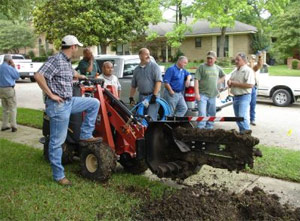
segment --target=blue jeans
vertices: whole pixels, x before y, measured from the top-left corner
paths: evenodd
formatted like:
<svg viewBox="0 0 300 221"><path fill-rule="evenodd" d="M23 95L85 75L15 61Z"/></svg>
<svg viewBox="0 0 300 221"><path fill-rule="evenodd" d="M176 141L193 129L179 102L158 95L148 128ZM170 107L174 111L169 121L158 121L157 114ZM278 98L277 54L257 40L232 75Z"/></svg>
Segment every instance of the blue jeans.
<svg viewBox="0 0 300 221"><path fill-rule="evenodd" d="M151 117L153 121L156 121L157 119L158 112L159 108L159 104L157 103L153 104L149 104L149 105L147 109L147 115ZM150 96L148 95L146 96L139 94L139 102L141 102L146 98ZM151 94L150 98L152 96ZM159 97L158 95L157 97Z"/></svg>
<svg viewBox="0 0 300 221"><path fill-rule="evenodd" d="M255 121L255 117L256 111L255 112L256 106L257 91L257 87L255 85L252 89L251 97L250 108L250 122L254 122Z"/></svg>
<svg viewBox="0 0 300 221"><path fill-rule="evenodd" d="M200 101L198 101L198 115L202 117L216 116L216 97L209 97L204 94L200 94ZM202 129L204 128L207 129L213 129L214 125L214 122L204 121L199 121L197 127Z"/></svg>
<svg viewBox="0 0 300 221"><path fill-rule="evenodd" d="M188 110L187 105L184 99L183 93L181 92L176 92L172 96L166 88L164 92L164 97L168 103L170 107L171 111L170 116L172 116L183 117L187 111Z"/></svg>
<svg viewBox="0 0 300 221"><path fill-rule="evenodd" d="M57 181L65 177L64 172L64 168L61 163L62 157L62 145L66 140L69 122L70 116L72 114L84 112L85 110L86 114L84 120L81 126L80 139L86 139L91 138L94 130L96 118L98 113L100 104L99 100L92 98L77 97L73 97L69 100L67 100L62 103L59 103L50 99L46 99L46 112L50 119L50 129L49 152L49 158L53 174L53 178Z"/></svg>
<svg viewBox="0 0 300 221"><path fill-rule="evenodd" d="M246 130L250 130L249 119L248 115L251 98L251 94L245 94L247 95L235 96L234 95L233 102L233 106L234 112L236 117L243 117L244 119L244 121L238 122L237 123L240 132L242 132Z"/></svg>

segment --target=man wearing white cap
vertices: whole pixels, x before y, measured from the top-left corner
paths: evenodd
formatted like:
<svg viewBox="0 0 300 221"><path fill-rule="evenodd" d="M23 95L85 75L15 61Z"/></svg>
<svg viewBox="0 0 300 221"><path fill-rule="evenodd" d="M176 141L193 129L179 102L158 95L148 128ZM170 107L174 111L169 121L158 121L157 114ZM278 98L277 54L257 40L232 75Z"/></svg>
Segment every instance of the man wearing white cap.
<svg viewBox="0 0 300 221"><path fill-rule="evenodd" d="M62 145L66 140L70 115L75 113L86 112L84 120L81 126L80 140L86 142L96 142L100 140L100 138L96 138L92 135L95 126L95 122L98 112L100 104L98 100L94 98L82 97L72 97L72 81L74 77L81 78L86 78L86 77L77 73L72 67L70 58L75 54L78 49L78 46L82 47L83 46L74 35L67 35L62 40L62 44L61 51L57 54L49 58L47 62L43 65L35 75L35 78L40 87L46 95L46 112L50 119L49 157L53 173L53 179L62 185L71 185L71 182L65 177L64 168L61 163L62 153Z"/></svg>

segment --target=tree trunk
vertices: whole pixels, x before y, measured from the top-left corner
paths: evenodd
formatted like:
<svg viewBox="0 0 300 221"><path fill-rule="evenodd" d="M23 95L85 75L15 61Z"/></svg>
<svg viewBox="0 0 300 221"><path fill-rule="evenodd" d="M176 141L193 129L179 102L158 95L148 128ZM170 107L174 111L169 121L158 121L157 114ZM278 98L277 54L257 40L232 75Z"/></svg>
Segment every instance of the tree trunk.
<svg viewBox="0 0 300 221"><path fill-rule="evenodd" d="M108 44L106 43L102 43L100 44L101 50L101 54L106 54L107 52L107 48Z"/></svg>
<svg viewBox="0 0 300 221"><path fill-rule="evenodd" d="M222 27L221 30L220 42L219 49L219 57L221 58L225 57L225 53L224 55L225 49L225 39L226 27Z"/></svg>

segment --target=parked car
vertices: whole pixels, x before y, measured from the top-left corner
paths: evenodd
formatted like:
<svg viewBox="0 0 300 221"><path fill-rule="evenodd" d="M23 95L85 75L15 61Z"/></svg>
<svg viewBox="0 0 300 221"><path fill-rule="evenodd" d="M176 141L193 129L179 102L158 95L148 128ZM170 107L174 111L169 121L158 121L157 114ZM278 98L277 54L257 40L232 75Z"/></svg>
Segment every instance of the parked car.
<svg viewBox="0 0 300 221"><path fill-rule="evenodd" d="M30 59L25 59L25 57L23 55L19 54L11 54L13 60L15 64L15 67L19 73L21 79L30 78L30 79L33 83L35 81L34 77L34 73L39 70L39 68L44 64L41 62L32 62L32 60ZM1 56L0 54L0 64L4 63L3 62L4 56L6 54L2 54Z"/></svg>

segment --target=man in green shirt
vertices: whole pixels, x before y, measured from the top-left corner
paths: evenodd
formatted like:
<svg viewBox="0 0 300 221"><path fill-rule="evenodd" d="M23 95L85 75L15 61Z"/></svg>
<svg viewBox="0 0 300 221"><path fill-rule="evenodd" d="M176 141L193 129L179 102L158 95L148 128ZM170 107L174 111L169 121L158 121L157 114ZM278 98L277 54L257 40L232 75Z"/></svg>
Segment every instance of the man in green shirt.
<svg viewBox="0 0 300 221"><path fill-rule="evenodd" d="M224 82L225 78L225 74L221 68L215 64L216 58L216 53L213 51L209 51L207 54L207 59L206 63L200 65L197 70L195 76L195 93L196 99L198 106L199 116L203 117L216 116L216 98L218 94L218 83ZM207 121L200 121L198 124L198 128L205 129L213 129L214 123Z"/></svg>
<svg viewBox="0 0 300 221"><path fill-rule="evenodd" d="M100 69L97 63L94 59L94 57L90 49L86 48L83 51L83 59L80 61L76 70L80 72L80 74L84 75L88 77L95 77L99 76L100 70Z"/></svg>

